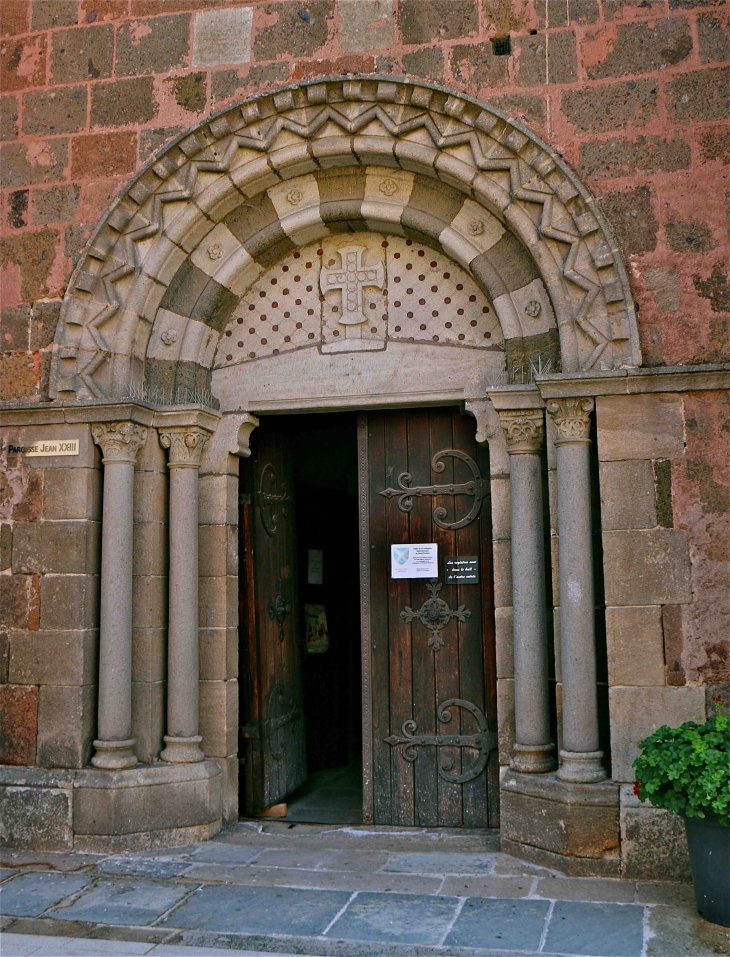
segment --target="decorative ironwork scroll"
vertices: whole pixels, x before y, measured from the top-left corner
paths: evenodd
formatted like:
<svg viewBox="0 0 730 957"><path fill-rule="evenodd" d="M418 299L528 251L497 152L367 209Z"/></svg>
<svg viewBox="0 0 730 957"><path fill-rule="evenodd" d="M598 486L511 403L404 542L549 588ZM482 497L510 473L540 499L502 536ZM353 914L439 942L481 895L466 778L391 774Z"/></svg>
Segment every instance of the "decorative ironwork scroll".
<svg viewBox="0 0 730 957"><path fill-rule="evenodd" d="M284 628L284 622L291 610L291 602L285 599L282 592L282 578L277 578L277 594L274 603L269 605L268 613L270 619L278 621L278 633L279 641L282 643L285 637Z"/></svg>
<svg viewBox="0 0 730 957"><path fill-rule="evenodd" d="M454 761L449 758L438 761L438 773L443 780L450 783L462 784L472 780L479 776L485 768L491 751L496 749L498 744L496 732L489 732L485 715L476 705L463 699L449 699L439 706L437 713L438 719L443 725L452 721L454 707L461 708L469 712L475 719L479 729L477 733L464 735L454 734L416 735L417 723L411 719L405 721L402 726L400 735L394 734L383 740L392 746L405 745L402 752L403 759L413 763L418 757L417 748L423 746L466 748L476 750L478 754L477 761L460 773L454 769Z"/></svg>
<svg viewBox="0 0 730 957"><path fill-rule="evenodd" d="M442 473L445 468L444 458L448 456L461 460L467 465L473 477L467 482L440 485L420 486L410 486L413 479L411 472L402 472L398 477L398 488L387 488L379 493L389 499L397 496L398 508L405 513L412 510L414 497L448 495L467 495L475 498L467 515L458 521L446 522L447 509L441 505L433 510L433 519L435 524L444 529L458 529L466 526L479 516L482 499L489 494L489 481L482 479L477 463L464 452L453 449L445 449L436 453L431 459L431 470L436 473Z"/></svg>
<svg viewBox="0 0 730 957"><path fill-rule="evenodd" d="M272 463L267 463L263 468L261 473L257 498L257 502L259 506L262 523L267 534L273 538L278 526L279 513L277 506L281 505L281 514L286 515L286 503L291 499L287 490L282 484L279 492L275 491L276 485L276 474Z"/></svg>
<svg viewBox="0 0 730 957"><path fill-rule="evenodd" d="M265 733L271 755L274 760L281 760L285 755L284 740L285 729L287 725L292 725L300 715L300 710L297 706L295 698L286 699L284 692L280 685L276 685L272 690L269 699L267 711L267 719L264 725ZM294 731L293 727L289 730Z"/></svg>
<svg viewBox="0 0 730 957"><path fill-rule="evenodd" d="M436 578L426 582L427 587L431 594L431 598L427 599L418 610L414 611L411 607L407 606L400 614L401 619L409 623L417 619L432 633L428 641L428 646L437 651L446 643L439 632L454 618L464 623L471 616L471 611L462 604L454 610L442 599L438 595L444 583L437 583Z"/></svg>

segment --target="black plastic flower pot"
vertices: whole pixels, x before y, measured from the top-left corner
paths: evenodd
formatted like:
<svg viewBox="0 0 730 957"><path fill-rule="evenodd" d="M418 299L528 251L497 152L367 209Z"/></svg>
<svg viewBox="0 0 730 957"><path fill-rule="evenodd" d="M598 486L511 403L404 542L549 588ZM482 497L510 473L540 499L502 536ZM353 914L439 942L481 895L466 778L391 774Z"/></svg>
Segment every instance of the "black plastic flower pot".
<svg viewBox="0 0 730 957"><path fill-rule="evenodd" d="M704 818L684 817L689 849L690 862L698 911L707 921L730 928L730 827L722 825L716 815L707 814Z"/></svg>

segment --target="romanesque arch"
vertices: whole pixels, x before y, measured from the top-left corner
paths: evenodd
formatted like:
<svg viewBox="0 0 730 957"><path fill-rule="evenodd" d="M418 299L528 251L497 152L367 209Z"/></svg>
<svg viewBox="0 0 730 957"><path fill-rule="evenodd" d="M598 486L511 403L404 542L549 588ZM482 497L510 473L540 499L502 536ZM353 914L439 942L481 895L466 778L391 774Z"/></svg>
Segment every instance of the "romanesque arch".
<svg viewBox="0 0 730 957"><path fill-rule="evenodd" d="M143 388L210 389L214 369L251 358L246 349L237 358L218 347L238 305L265 273L308 244L314 244L320 268L346 267L324 249L329 236L365 232L433 249L462 269L498 320L492 345L505 351L507 366L538 353L556 353L564 372L639 366L641 360L635 314L624 263L610 229L597 204L559 156L523 126L484 104L432 85L389 79L340 78L311 81L257 97L212 117L179 138L148 164L117 198L93 234L69 284L55 345L51 395L60 399L101 399L143 394ZM375 260L360 259L360 265L377 267ZM314 343L322 351L324 331ZM365 248L355 235L351 246Z"/></svg>

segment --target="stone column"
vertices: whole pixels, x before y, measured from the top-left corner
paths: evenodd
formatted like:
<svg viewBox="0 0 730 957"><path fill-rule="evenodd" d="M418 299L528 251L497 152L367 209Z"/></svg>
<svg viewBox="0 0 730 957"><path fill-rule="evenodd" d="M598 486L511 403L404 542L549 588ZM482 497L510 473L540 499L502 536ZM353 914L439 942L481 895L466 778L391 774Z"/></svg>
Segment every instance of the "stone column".
<svg viewBox="0 0 730 957"><path fill-rule="evenodd" d="M542 480L540 454L544 438L542 400L535 396L540 408L499 409L500 421L505 434L510 462L510 493L515 695L515 743L511 766L516 771L527 773L543 773L554 770L556 764L550 728L543 518Z"/></svg>
<svg viewBox="0 0 730 957"><path fill-rule="evenodd" d="M557 468L562 689L563 701L561 765L557 774L561 780L573 782L599 782L607 777L601 762L604 753L599 750L591 517L589 448L590 415L594 407L594 399L585 397L549 399L546 406L555 423Z"/></svg>
<svg viewBox="0 0 730 957"><path fill-rule="evenodd" d="M91 764L98 768L114 770L134 767L137 763L132 734L132 599L133 577L133 520L134 468L138 451L145 441L148 430L131 421L122 421L91 425L94 441L102 448L104 469L102 531L98 727L99 739L94 741L95 752Z"/></svg>
<svg viewBox="0 0 730 957"><path fill-rule="evenodd" d="M171 763L189 763L203 760L204 756L199 746L202 739L199 733L199 659L198 542L198 472L208 431L194 425L160 428L159 436L162 446L169 450L168 466L170 474L169 515L169 600L168 623L167 733L164 737L166 745L160 756L162 760Z"/></svg>

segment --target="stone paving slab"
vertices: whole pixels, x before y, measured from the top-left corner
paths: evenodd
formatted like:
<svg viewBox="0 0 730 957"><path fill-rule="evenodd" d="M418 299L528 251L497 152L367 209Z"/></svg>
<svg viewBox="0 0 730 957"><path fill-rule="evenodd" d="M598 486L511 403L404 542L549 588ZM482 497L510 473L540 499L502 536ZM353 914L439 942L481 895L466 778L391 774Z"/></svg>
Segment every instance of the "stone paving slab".
<svg viewBox="0 0 730 957"><path fill-rule="evenodd" d="M198 890L172 914L168 922L169 926L184 928L199 928L227 932L257 934L297 934L311 936L321 935L350 900L351 895L347 892L299 890L281 887L262 887L217 885L204 887Z"/></svg>
<svg viewBox="0 0 730 957"><path fill-rule="evenodd" d="M15 869L0 867L0 882L4 881L17 874L19 872Z"/></svg>
<svg viewBox="0 0 730 957"><path fill-rule="evenodd" d="M163 860L131 860L127 858L113 858L101 862L96 865L96 870L101 873L114 876L150 877L155 878L166 878L179 876L190 867L189 861Z"/></svg>
<svg viewBox="0 0 730 957"><path fill-rule="evenodd" d="M22 917L37 917L56 904L86 887L91 881L90 876L47 872L31 872L17 876L4 885L0 899L0 910L4 915Z"/></svg>
<svg viewBox="0 0 730 957"><path fill-rule="evenodd" d="M138 943L130 941L105 941L101 945L98 939L67 939L49 936L33 936L18 934L5 934L2 939L2 957L134 957L148 954L157 957L230 957L232 951L228 949L210 948L180 945ZM271 953L264 955L259 951L237 951L238 957L293 957L293 955Z"/></svg>
<svg viewBox="0 0 730 957"><path fill-rule="evenodd" d="M533 894L538 897L555 900L630 903L634 903L636 890L633 883L616 880L601 880L586 878L547 877L538 879Z"/></svg>
<svg viewBox="0 0 730 957"><path fill-rule="evenodd" d="M95 886L72 903L57 908L51 916L60 920L77 920L95 923L133 925L150 925L189 893L192 889L184 884L141 879L137 880L99 880Z"/></svg>
<svg viewBox="0 0 730 957"><path fill-rule="evenodd" d="M446 947L497 948L516 951L537 952L542 938L546 918L551 905L544 901L508 901L502 900L468 899L445 940Z"/></svg>
<svg viewBox="0 0 730 957"><path fill-rule="evenodd" d="M730 955L730 930L704 921L693 906L675 905L669 906L659 906L648 908L648 938L646 948L646 957L716 957L716 955Z"/></svg>
<svg viewBox="0 0 730 957"><path fill-rule="evenodd" d="M531 895L535 882L535 877L503 877L460 876L456 877L446 877L439 890L441 894L448 896L471 897L507 898L523 898Z"/></svg>
<svg viewBox="0 0 730 957"><path fill-rule="evenodd" d="M337 919L327 933L329 937L403 944L441 944L448 931L462 903L456 898L419 896L415 895L390 895L366 893L357 896Z"/></svg>
<svg viewBox="0 0 730 957"><path fill-rule="evenodd" d="M431 853L410 853L393 855L382 870L386 872L421 874L457 875L466 874L487 874L492 873L495 861L495 856L491 854L465 854L435 852Z"/></svg>
<svg viewBox="0 0 730 957"><path fill-rule="evenodd" d="M322 890L341 890L350 893L357 891L399 892L414 894L434 894L438 892L443 882L442 878L429 876L388 874L365 872L308 871L300 869L278 868L261 868L253 866L195 864L189 867L183 875L187 880L221 882L250 885L265 885Z"/></svg>
<svg viewBox="0 0 730 957"><path fill-rule="evenodd" d="M554 906L545 941L544 953L585 955L603 957L642 957L644 942L643 919L643 907L631 904L599 903L590 903L571 901L557 901Z"/></svg>

